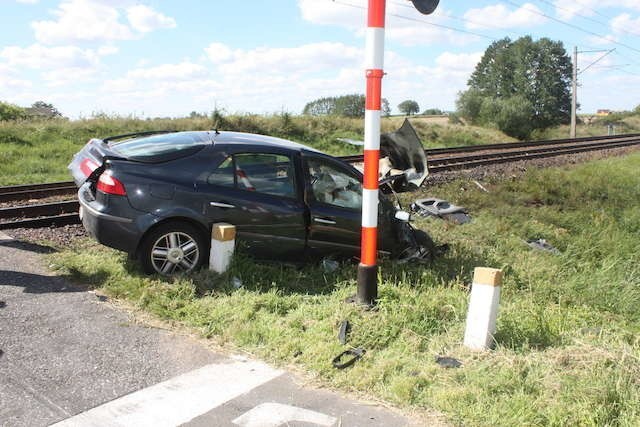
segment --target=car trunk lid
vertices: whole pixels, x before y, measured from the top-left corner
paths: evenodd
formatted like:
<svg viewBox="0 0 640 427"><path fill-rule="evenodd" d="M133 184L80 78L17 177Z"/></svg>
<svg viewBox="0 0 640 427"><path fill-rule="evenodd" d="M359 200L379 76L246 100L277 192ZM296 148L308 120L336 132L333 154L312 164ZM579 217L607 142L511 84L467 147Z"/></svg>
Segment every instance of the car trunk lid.
<svg viewBox="0 0 640 427"><path fill-rule="evenodd" d="M106 160L111 159L121 159L123 158L110 147L108 142L97 138L93 138L77 153L74 156L68 168L73 177L75 184L79 187L88 180L95 181L104 167Z"/></svg>

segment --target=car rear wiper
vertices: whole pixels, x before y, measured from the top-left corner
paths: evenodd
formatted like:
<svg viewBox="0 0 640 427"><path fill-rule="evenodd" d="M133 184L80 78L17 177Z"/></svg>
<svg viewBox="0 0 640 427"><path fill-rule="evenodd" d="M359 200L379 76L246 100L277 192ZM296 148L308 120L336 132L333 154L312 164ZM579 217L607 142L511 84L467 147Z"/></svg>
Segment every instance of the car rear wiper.
<svg viewBox="0 0 640 427"><path fill-rule="evenodd" d="M112 136L102 139L103 143L107 143L114 140L130 137L139 136L144 136L156 134L170 133L177 132L174 130L159 130L157 131L149 131L137 132L125 134L120 135Z"/></svg>

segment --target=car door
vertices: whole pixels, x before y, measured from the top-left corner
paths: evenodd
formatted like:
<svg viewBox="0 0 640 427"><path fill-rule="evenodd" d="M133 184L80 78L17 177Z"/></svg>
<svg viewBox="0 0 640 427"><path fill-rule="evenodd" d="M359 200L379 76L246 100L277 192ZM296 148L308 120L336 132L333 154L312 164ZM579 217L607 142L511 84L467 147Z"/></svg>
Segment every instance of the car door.
<svg viewBox="0 0 640 427"><path fill-rule="evenodd" d="M310 154L306 154L302 157L306 183L305 196L310 215L310 219L307 242L311 254L325 256L359 256L360 249L362 190L361 179L357 172L340 162L327 157Z"/></svg>
<svg viewBox="0 0 640 427"><path fill-rule="evenodd" d="M222 162L214 167L204 183L199 186L207 195L204 209L207 219L211 222L228 222L236 226L238 239L254 255L261 258L273 258L298 260L304 252L306 236L305 205L302 199L302 192L296 178L295 165L291 156L287 154L261 151L255 152L234 153L225 158Z"/></svg>

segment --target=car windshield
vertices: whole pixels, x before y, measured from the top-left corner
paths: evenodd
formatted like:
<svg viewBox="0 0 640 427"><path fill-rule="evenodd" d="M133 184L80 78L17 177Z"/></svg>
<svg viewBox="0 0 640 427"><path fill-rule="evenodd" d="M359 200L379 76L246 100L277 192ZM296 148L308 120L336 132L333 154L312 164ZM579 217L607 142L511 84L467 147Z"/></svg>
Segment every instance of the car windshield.
<svg viewBox="0 0 640 427"><path fill-rule="evenodd" d="M128 158L144 159L168 154L203 145L211 141L207 132L180 132L178 133L162 134L148 137L136 138L113 144L112 148L120 154Z"/></svg>

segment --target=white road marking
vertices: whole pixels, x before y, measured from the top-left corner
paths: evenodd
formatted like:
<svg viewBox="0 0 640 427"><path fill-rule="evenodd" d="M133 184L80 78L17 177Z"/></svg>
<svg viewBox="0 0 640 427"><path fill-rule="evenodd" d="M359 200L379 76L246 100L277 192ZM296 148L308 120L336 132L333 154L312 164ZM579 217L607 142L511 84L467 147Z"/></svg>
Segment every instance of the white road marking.
<svg viewBox="0 0 640 427"><path fill-rule="evenodd" d="M315 424L321 426L329 427L333 425L337 422L336 418L317 412L293 406L276 403L263 403L253 408L239 417L233 420L233 423L242 427L276 427L296 421Z"/></svg>
<svg viewBox="0 0 640 427"><path fill-rule="evenodd" d="M55 424L51 427L96 427L100 426L173 427L187 422L283 374L283 371L276 370L263 363L254 361L211 364L117 399Z"/></svg>

